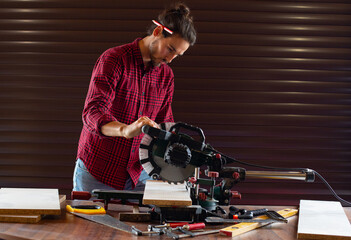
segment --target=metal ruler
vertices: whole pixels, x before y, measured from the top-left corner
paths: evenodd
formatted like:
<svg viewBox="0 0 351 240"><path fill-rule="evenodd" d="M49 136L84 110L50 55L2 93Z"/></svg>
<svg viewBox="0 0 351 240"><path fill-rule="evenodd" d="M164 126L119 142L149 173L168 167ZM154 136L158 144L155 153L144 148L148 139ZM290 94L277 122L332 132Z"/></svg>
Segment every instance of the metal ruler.
<svg viewBox="0 0 351 240"><path fill-rule="evenodd" d="M224 228L220 230L220 233L225 235L228 236L233 237L252 230L261 227L265 226L272 223L273 222L264 223L266 222L252 222L250 223L244 222L237 224ZM286 218L296 215L299 211L296 209L286 209L278 211L279 214ZM269 218L266 216L261 216L253 219L254 220L266 220Z"/></svg>

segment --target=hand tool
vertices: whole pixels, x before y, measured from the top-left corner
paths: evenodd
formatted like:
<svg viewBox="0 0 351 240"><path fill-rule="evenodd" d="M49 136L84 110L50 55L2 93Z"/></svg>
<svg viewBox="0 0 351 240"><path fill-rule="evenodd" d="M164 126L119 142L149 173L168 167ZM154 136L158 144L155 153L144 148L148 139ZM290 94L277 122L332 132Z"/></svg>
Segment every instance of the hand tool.
<svg viewBox="0 0 351 240"><path fill-rule="evenodd" d="M186 224L182 226L179 226L176 228L190 231L194 230L203 229L205 228L205 223L199 222L201 223Z"/></svg>
<svg viewBox="0 0 351 240"><path fill-rule="evenodd" d="M171 231L170 229L166 228L164 230L168 237L172 238L173 239L179 239L179 235Z"/></svg>
<svg viewBox="0 0 351 240"><path fill-rule="evenodd" d="M72 214L85 219L113 228L119 230L126 232L132 233L132 231L131 226L128 225L109 215L105 213L100 212L105 211L101 206L101 209L86 209L86 207L82 208L84 209L80 209L77 207L73 207L67 204L66 209L66 210ZM91 211L88 213L86 212Z"/></svg>
<svg viewBox="0 0 351 240"><path fill-rule="evenodd" d="M151 227L158 228L165 228L165 227L169 228L173 228L186 225L190 223L187 222L174 222L170 223L166 223L162 225L156 225Z"/></svg>
<svg viewBox="0 0 351 240"><path fill-rule="evenodd" d="M175 236L167 235L173 238L174 239L180 239L190 237L194 237L204 235L219 233L221 231L218 229L214 230L211 230L200 232L193 233L193 235L184 234L180 234L180 235L175 234Z"/></svg>
<svg viewBox="0 0 351 240"><path fill-rule="evenodd" d="M175 231L177 230L191 237L195 237L195 233L191 232L191 231L203 229L205 228L205 223L193 223L191 224L186 224L182 226L179 226L175 228L165 228L167 235L173 238L178 239L179 237L180 236L171 231Z"/></svg>
<svg viewBox="0 0 351 240"><path fill-rule="evenodd" d="M69 205L66 205L66 209L71 213L76 213L93 214L105 214L106 212L104 208L98 205L77 205L73 206Z"/></svg>
<svg viewBox="0 0 351 240"><path fill-rule="evenodd" d="M243 209L239 209L233 206L230 206L229 209L230 213L229 211L228 218L231 219L252 219L252 218L257 216L267 214L265 213L269 210L265 208L264 209L250 210Z"/></svg>
<svg viewBox="0 0 351 240"><path fill-rule="evenodd" d="M186 235L193 237L195 236L195 233L191 232L191 231L203 229L205 228L205 223L196 223L190 224L186 222L177 222L173 223L167 223L163 225L158 225L154 226L150 225L148 227L148 231L152 232L156 230L157 229L163 229L162 231L168 235L170 237L174 239L178 239L179 237L177 236L180 236L173 232L175 231L179 231L185 234Z"/></svg>
<svg viewBox="0 0 351 240"><path fill-rule="evenodd" d="M193 237L195 236L193 232L190 232L194 230L204 229L205 227L205 223L194 223L192 224L187 224L183 226L179 226L174 229L171 230L177 230L185 234L189 235Z"/></svg>
<svg viewBox="0 0 351 240"><path fill-rule="evenodd" d="M269 223L280 222L279 220L271 219L227 219L216 217L209 217L205 218L205 220L206 223L214 224L231 223L243 223L241 222L250 223Z"/></svg>
<svg viewBox="0 0 351 240"><path fill-rule="evenodd" d="M151 232L158 232L167 233L173 237L177 235L171 232L172 230L178 228L176 227L181 227L188 224L187 222L175 222L173 223L167 223L162 225L158 225L152 226L154 225L148 225L148 231Z"/></svg>
<svg viewBox="0 0 351 240"><path fill-rule="evenodd" d="M269 218L273 219L287 223L288 221L288 220L277 212L275 211L270 210L266 212L266 214Z"/></svg>
<svg viewBox="0 0 351 240"><path fill-rule="evenodd" d="M163 225L154 225L156 226L149 225L150 228L167 228L173 230L187 230L189 231L201 229L205 228L205 223L195 223L179 222L176 222L172 223L167 223Z"/></svg>
<svg viewBox="0 0 351 240"><path fill-rule="evenodd" d="M148 231L142 231L138 229L134 226L133 227L132 225L131 230L134 235L140 236L155 235L161 235L165 233L164 229L160 228L148 228Z"/></svg>
<svg viewBox="0 0 351 240"><path fill-rule="evenodd" d="M233 237L260 227L267 225L271 223L262 223L256 222L254 223L239 223L235 225L224 228L220 230L220 233L225 235L228 236ZM286 209L278 211L279 214L286 218L297 214L298 210L296 209ZM259 219L268 219L268 218L269 217L264 215L255 218L252 220ZM269 219L269 220L273 220L271 219Z"/></svg>

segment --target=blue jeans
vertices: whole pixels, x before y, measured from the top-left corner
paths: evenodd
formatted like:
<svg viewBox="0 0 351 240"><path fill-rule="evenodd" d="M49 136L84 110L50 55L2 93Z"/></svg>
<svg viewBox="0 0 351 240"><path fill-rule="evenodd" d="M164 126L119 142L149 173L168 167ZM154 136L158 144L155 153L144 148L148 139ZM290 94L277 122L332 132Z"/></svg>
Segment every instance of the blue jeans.
<svg viewBox="0 0 351 240"><path fill-rule="evenodd" d="M77 159L74 171L73 178L73 191L88 191L90 192L95 189L112 190L116 190L113 187L106 185L101 182L97 180L89 173L82 160L81 159ZM152 178L143 170L139 178L138 182L136 186L133 190L138 191L143 191L145 187L145 184L146 180L151 180ZM126 182L124 189L125 190L132 190L132 181L130 177L129 177Z"/></svg>

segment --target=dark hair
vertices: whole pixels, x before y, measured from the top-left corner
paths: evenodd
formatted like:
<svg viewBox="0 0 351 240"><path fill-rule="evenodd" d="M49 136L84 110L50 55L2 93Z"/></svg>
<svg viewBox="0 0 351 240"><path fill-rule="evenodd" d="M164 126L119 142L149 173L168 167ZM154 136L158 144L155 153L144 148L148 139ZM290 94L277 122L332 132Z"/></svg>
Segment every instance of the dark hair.
<svg viewBox="0 0 351 240"><path fill-rule="evenodd" d="M192 16L190 16L190 9L183 3L176 3L158 15L158 20L159 23L173 31L173 34L178 34L192 46L196 40L196 31L193 22ZM155 25L153 25L148 29L148 33L150 36L155 28ZM164 37L168 37L172 35L164 30L163 33Z"/></svg>

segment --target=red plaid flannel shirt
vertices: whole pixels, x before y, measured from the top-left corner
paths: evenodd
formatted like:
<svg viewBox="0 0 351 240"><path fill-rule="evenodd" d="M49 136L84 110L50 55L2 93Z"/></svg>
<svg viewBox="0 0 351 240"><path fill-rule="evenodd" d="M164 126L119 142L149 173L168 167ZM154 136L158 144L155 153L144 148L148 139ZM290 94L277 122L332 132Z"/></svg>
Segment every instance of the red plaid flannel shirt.
<svg viewBox="0 0 351 240"><path fill-rule="evenodd" d="M79 142L77 157L83 161L88 170L96 179L105 184L113 187L117 189L123 189L126 181L129 176L131 177L135 186L139 178L142 168L139 162L139 145L143 134L131 139L127 139L123 137L110 137L104 136L101 132L101 126L109 122L116 120L126 124L130 124L142 116L146 116L158 123L165 122L174 122L171 106L174 88L174 77L171 68L167 65L163 64L159 67L145 68L140 50L138 44L140 38L131 43L109 49L100 56L94 67L89 88L86 99L82 117L83 121L83 126Z"/></svg>

